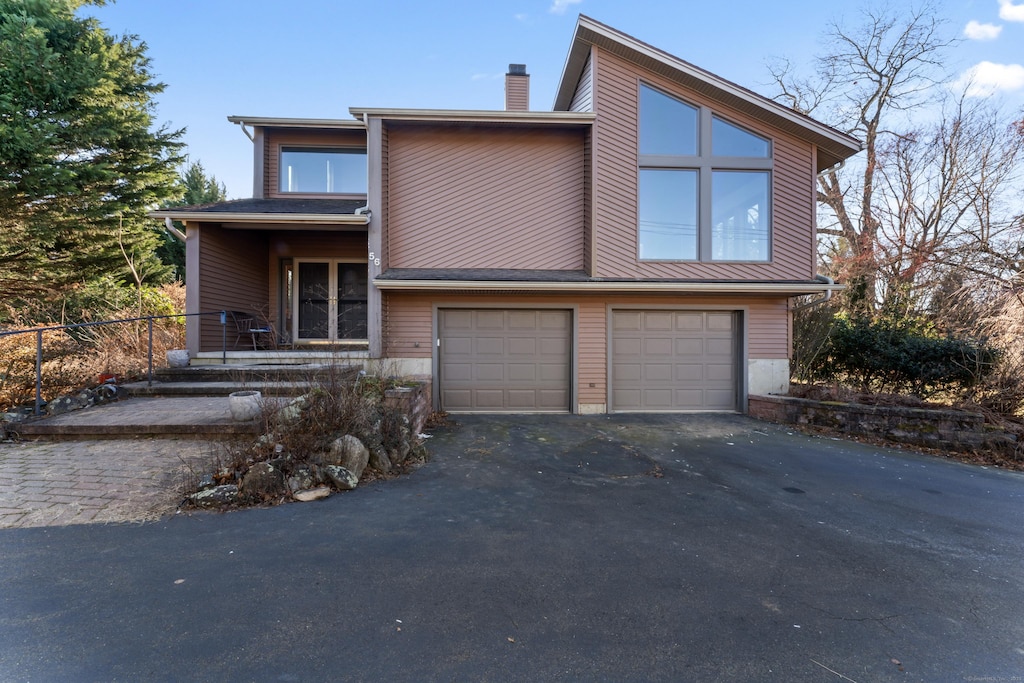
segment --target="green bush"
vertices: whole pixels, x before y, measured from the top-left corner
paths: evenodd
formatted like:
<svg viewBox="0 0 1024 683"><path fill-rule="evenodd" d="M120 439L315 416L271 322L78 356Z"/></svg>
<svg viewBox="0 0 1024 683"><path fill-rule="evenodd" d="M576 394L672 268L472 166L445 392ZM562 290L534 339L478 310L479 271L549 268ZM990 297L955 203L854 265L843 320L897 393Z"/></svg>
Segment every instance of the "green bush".
<svg viewBox="0 0 1024 683"><path fill-rule="evenodd" d="M811 381L851 385L863 391L891 393L908 393L923 397L941 393L961 394L980 383L993 369L998 359L998 351L984 341L939 335L919 320L888 317L873 319L864 317L850 318L840 314L833 317L832 327L817 353L809 359L802 372Z"/></svg>

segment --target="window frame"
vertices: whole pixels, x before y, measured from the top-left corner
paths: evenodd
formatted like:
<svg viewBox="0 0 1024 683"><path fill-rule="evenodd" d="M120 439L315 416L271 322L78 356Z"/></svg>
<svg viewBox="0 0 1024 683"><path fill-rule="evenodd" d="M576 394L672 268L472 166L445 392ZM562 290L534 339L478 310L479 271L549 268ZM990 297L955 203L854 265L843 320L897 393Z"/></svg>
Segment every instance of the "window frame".
<svg viewBox="0 0 1024 683"><path fill-rule="evenodd" d="M348 198L359 199L367 197L368 192L329 192L291 191L282 189L284 169L283 156L284 152L297 151L328 152L333 151L345 153L361 153L368 162L369 156L367 147L358 145L280 141L275 143L276 167L276 178L272 179L271 187L274 195L282 197L309 198L322 198L326 197L344 199Z"/></svg>
<svg viewBox="0 0 1024 683"><path fill-rule="evenodd" d="M636 254L638 263L669 263L758 264L771 263L773 258L774 214L774 140L715 111L705 105L693 102L643 81L638 81L637 98L637 156L636 179L639 197L640 170L697 170L697 259L640 258L640 227L639 200L637 204L637 227ZM767 217L767 255L764 259L719 260L713 259L712 240L712 179L714 171L751 171L767 173L768 198ZM639 111L642 88L648 88L697 109L698 141L697 155L671 155L639 154L641 116ZM713 156L712 151L712 122L715 118L768 142L768 153L766 157Z"/></svg>

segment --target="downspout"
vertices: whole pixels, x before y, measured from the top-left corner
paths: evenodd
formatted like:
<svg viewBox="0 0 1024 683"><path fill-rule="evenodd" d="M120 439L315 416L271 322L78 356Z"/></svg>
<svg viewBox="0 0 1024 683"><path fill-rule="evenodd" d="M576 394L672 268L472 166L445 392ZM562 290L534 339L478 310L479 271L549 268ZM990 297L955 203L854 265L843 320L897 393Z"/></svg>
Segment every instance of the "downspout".
<svg viewBox="0 0 1024 683"><path fill-rule="evenodd" d="M835 281L830 277L816 273L814 280L828 285L823 297L809 301L791 309L793 311L801 310L820 305L829 301L832 297L833 291L832 287L835 285Z"/></svg>
<svg viewBox="0 0 1024 683"><path fill-rule="evenodd" d="M186 242L186 235L175 227L171 218L167 217L165 219L165 229L172 235L178 239L182 242Z"/></svg>
<svg viewBox="0 0 1024 683"><path fill-rule="evenodd" d="M244 122L240 122L239 125L241 130L251 142L255 143L255 138L246 127L246 125Z"/></svg>

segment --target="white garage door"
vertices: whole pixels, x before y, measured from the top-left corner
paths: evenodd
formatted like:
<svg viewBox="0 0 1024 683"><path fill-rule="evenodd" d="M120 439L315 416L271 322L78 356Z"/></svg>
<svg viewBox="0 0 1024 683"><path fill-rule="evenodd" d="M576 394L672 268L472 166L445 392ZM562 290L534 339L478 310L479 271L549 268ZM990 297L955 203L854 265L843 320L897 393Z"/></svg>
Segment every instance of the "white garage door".
<svg viewBox="0 0 1024 683"><path fill-rule="evenodd" d="M614 310L612 314L612 410L619 411L735 410L738 403L736 313L727 311Z"/></svg>
<svg viewBox="0 0 1024 683"><path fill-rule="evenodd" d="M484 412L489 411L566 412L570 410L572 316L569 310L551 310L439 309L439 395L442 410Z"/></svg>

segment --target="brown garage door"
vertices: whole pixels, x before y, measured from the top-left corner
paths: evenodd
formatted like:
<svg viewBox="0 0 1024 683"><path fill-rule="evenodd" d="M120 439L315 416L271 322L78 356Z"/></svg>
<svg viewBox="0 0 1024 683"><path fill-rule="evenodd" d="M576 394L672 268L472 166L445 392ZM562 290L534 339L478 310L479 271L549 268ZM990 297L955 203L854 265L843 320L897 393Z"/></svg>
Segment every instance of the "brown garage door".
<svg viewBox="0 0 1024 683"><path fill-rule="evenodd" d="M615 310L612 314L612 409L618 411L735 410L737 405L736 340L736 315L732 312L703 311Z"/></svg>
<svg viewBox="0 0 1024 683"><path fill-rule="evenodd" d="M444 309L439 311L439 377L441 409L449 411L536 411L565 412L570 410L571 384L571 310L494 310Z"/></svg>

